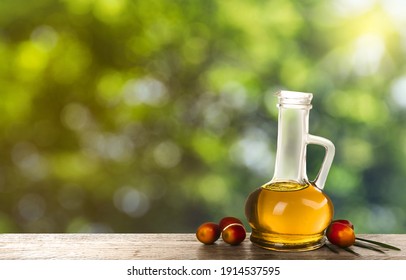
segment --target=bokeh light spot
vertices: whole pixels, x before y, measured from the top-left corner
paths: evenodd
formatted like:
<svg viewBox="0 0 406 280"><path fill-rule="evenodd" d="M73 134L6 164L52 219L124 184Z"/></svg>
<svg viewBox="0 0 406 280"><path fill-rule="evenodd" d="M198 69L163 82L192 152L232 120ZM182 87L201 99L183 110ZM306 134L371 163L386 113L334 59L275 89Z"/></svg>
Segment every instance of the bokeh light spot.
<svg viewBox="0 0 406 280"><path fill-rule="evenodd" d="M127 135L123 134L105 133L101 133L93 131L89 131L82 134L82 138L81 145L82 143L82 148L85 154L91 157L96 157L110 160L119 161L123 161L130 160L133 155L134 145L131 139Z"/></svg>
<svg viewBox="0 0 406 280"><path fill-rule="evenodd" d="M204 177L199 181L198 186L198 193L202 196L204 200L210 203L226 203L229 199L230 196L228 194L230 190L226 182L223 177L216 175L212 174Z"/></svg>
<svg viewBox="0 0 406 280"><path fill-rule="evenodd" d="M32 33L31 34L31 40L39 47L45 51L49 51L53 49L56 45L58 41L58 34L55 30L55 29L48 25L41 25L34 29Z"/></svg>
<svg viewBox="0 0 406 280"><path fill-rule="evenodd" d="M109 105L110 106L115 105L119 102L120 98L120 93L124 82L124 78L122 76L119 72L109 72L111 73L107 73L101 77L97 85L97 90L99 99L105 104Z"/></svg>
<svg viewBox="0 0 406 280"><path fill-rule="evenodd" d="M367 11L374 5L376 1L374 0L360 0L356 1L348 0L335 0L333 1L332 2L334 10L339 14L339 15L347 17L355 16L363 13Z"/></svg>
<svg viewBox="0 0 406 280"><path fill-rule="evenodd" d="M391 88L391 96L397 105L401 107L406 108L406 76L404 76L397 79L392 83Z"/></svg>
<svg viewBox="0 0 406 280"><path fill-rule="evenodd" d="M358 38L355 43L354 50L352 58L352 66L357 74L362 76L374 74L379 70L380 62L385 52L385 45L383 40L380 36L373 34L364 34Z"/></svg>
<svg viewBox="0 0 406 280"><path fill-rule="evenodd" d="M46 207L46 203L43 197L37 194L31 193L27 193L29 194L26 194L19 200L18 205L18 209L20 214L27 222L31 222L35 221L39 219L44 215Z"/></svg>
<svg viewBox="0 0 406 280"><path fill-rule="evenodd" d="M18 76L22 79L29 79L35 77L43 71L47 65L48 59L47 53L40 47L36 44L32 42L28 41L29 42L22 43L17 51L18 52L15 57L16 61L16 67L15 71L17 76Z"/></svg>
<svg viewBox="0 0 406 280"><path fill-rule="evenodd" d="M344 138L342 145L342 154L344 162L347 166L351 166L352 168L361 169L365 169L373 163L374 156L373 149L371 143L358 138Z"/></svg>
<svg viewBox="0 0 406 280"><path fill-rule="evenodd" d="M91 116L89 110L84 105L76 103L68 103L63 109L61 115L62 120L65 125L69 128L73 130L77 130L77 131L89 128L91 121Z"/></svg>
<svg viewBox="0 0 406 280"><path fill-rule="evenodd" d="M147 105L159 107L163 105L167 102L169 97L167 93L167 89L163 83L155 79L147 77L139 80L129 80L124 87L124 95L123 97L126 104L130 105L147 104Z"/></svg>
<svg viewBox="0 0 406 280"><path fill-rule="evenodd" d="M222 90L220 97L220 101L223 107L237 109L242 110L244 109L248 102L248 95L245 87L244 86L237 82L233 81L234 82L229 82L225 84Z"/></svg>
<svg viewBox="0 0 406 280"><path fill-rule="evenodd" d="M94 2L94 13L99 20L100 18L100 20L108 23L120 19L120 16L124 10L125 6L127 2L126 0L98 0Z"/></svg>
<svg viewBox="0 0 406 280"><path fill-rule="evenodd" d="M12 150L12 154L11 154L13 161L20 169L24 175L34 181L40 180L44 178L48 175L48 163L44 156L40 155L36 146L29 142L20 142L15 145Z"/></svg>
<svg viewBox="0 0 406 280"><path fill-rule="evenodd" d="M163 142L159 144L155 147L153 155L155 160L158 165L164 168L172 168L179 164L181 160L182 156L182 152L177 144L169 140Z"/></svg>
<svg viewBox="0 0 406 280"><path fill-rule="evenodd" d="M132 217L140 217L147 213L149 209L150 205L149 198L145 194L134 188L129 186L125 186L118 189L114 194L113 201L116 208L123 212Z"/></svg>
<svg viewBox="0 0 406 280"><path fill-rule="evenodd" d="M230 156L233 161L237 163L245 165L245 166L263 176L267 176L271 172L274 165L275 157L271 150L269 143L269 139L264 131L256 128L250 128L245 132L243 137L239 140L233 144L230 150Z"/></svg>

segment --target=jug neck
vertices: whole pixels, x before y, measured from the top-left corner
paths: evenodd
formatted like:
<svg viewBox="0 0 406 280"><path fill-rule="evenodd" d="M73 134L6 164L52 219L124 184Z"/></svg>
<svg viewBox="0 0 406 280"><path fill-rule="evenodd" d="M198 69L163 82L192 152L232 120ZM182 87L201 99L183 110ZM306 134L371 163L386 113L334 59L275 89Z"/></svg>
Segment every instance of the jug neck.
<svg viewBox="0 0 406 280"><path fill-rule="evenodd" d="M309 114L311 107L312 94L286 91L282 91L278 93L279 99L278 132L276 158L274 175L270 183L283 182L288 182L293 181L302 184L308 183L306 171L306 144L308 132Z"/></svg>

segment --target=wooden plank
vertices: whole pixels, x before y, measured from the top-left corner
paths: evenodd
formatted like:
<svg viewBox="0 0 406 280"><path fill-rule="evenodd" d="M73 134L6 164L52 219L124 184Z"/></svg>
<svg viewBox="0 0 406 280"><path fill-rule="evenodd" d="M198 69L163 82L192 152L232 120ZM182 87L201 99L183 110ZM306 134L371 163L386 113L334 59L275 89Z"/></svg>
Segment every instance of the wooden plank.
<svg viewBox="0 0 406 280"><path fill-rule="evenodd" d="M220 240L213 245L203 245L197 241L194 234L185 234L0 234L0 260L30 260L37 259L46 260L50 259L69 260L195 260L226 259L230 260L237 259L277 259L281 260L324 259L352 259L369 260L392 259L406 259L406 235L400 234L385 235L359 234L359 237L367 238L386 243L399 247L401 251L385 250L384 254L370 250L356 247L352 248L361 256L356 256L342 250L337 254L326 248L322 248L314 251L285 253L266 250L254 246L248 239L238 246L231 246Z"/></svg>

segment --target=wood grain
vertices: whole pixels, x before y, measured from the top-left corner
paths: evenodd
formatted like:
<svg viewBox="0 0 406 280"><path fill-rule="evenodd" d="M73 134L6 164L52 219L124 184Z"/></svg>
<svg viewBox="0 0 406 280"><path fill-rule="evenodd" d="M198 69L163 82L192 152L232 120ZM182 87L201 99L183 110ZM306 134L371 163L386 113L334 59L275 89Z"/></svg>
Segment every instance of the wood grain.
<svg viewBox="0 0 406 280"><path fill-rule="evenodd" d="M360 237L387 243L399 247L401 251L385 250L384 254L370 250L356 247L352 249L361 255L357 256L342 250L337 254L324 247L315 251L286 253L270 251L256 247L248 239L238 246L231 246L220 240L213 245L203 245L196 240L195 235L190 233L180 234L149 234L0 234L0 260L31 260L35 259L44 260L54 259L63 260L199 260L222 259L233 260L256 259L261 260L265 259L294 260L331 259L335 260L342 259L376 260L387 259L396 259L401 260L406 259L406 235L400 234L385 235L359 234Z"/></svg>

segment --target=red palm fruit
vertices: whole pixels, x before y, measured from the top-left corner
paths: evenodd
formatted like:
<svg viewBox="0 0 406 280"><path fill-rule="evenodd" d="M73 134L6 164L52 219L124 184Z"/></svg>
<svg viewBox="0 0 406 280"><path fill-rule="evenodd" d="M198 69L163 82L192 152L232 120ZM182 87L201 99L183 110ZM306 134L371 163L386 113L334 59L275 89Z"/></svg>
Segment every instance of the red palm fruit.
<svg viewBox="0 0 406 280"><path fill-rule="evenodd" d="M225 227L222 232L222 239L227 243L231 245L237 245L244 241L246 237L246 231L243 225L239 223L232 223Z"/></svg>
<svg viewBox="0 0 406 280"><path fill-rule="evenodd" d="M349 226L345 224L337 222L335 222L330 224L326 231L326 235L329 241L333 244L343 248L348 247L354 244L355 242L355 234L353 229Z"/></svg>
<svg viewBox="0 0 406 280"><path fill-rule="evenodd" d="M216 223L211 222L207 222L202 224L198 227L198 228L196 232L196 238L201 242L207 245L213 244L213 243L217 241L220 236L221 233L220 228Z"/></svg>
<svg viewBox="0 0 406 280"><path fill-rule="evenodd" d="M237 218L233 217L229 216L231 217L225 217L220 220L219 225L221 231L223 231L225 227L226 227L231 224L235 224L234 223L243 225L243 223Z"/></svg>

